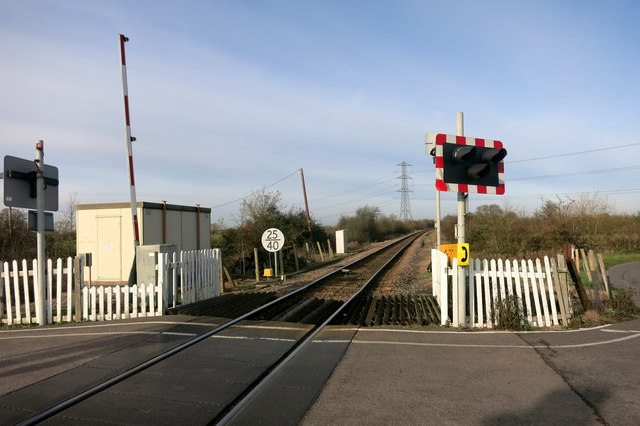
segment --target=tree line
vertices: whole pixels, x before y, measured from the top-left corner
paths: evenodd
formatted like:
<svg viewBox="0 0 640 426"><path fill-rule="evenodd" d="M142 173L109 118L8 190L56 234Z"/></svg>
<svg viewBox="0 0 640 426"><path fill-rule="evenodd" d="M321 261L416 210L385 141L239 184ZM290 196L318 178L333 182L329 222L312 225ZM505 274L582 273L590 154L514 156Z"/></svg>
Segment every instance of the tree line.
<svg viewBox="0 0 640 426"><path fill-rule="evenodd" d="M474 253L474 257L489 256L529 257L547 254L557 254L565 243L572 244L578 248L592 249L604 253L628 253L637 252L640 248L640 213L633 215L612 213L613 209L608 200L596 194L583 196L578 198L561 198L543 201L542 205L530 215L512 207L508 203L502 207L494 204L480 206L472 213L467 216L466 227L466 239ZM442 242L455 242L454 232L457 216L446 216L442 223Z"/></svg>
<svg viewBox="0 0 640 426"><path fill-rule="evenodd" d="M579 248L592 249L604 253L636 253L640 247L640 213L633 215L612 213L613 209L607 199L595 195L571 199L545 200L530 216L506 203L502 206L494 204L480 206L466 217L466 238L474 253L474 257L489 256L529 257L557 253L567 242ZM399 220L395 215L385 216L376 206L359 207L353 215L342 215L335 226L322 226L312 215L307 222L306 212L299 208L285 206L278 191L270 192L262 189L245 200L234 219L235 226L228 227L221 221L213 224L211 235L212 247L221 248L226 264L239 264L252 257L254 248L261 248L261 236L266 229L274 227L284 232L288 248L295 243L299 248L308 243L314 249L317 241L326 246L329 240L335 247L335 230L346 229L350 249L406 234L415 230L433 228L434 220ZM34 259L36 255L36 233L28 229L27 216L23 210L5 208L0 213L0 261ZM76 254L75 209L70 204L56 224L55 231L46 232L46 253L49 258L65 258ZM446 216L442 222L442 243L455 242L454 229L458 216Z"/></svg>
<svg viewBox="0 0 640 426"><path fill-rule="evenodd" d="M28 221L25 210L5 208L0 213L0 261L8 261L25 259L29 260L37 258L36 232L28 229ZM45 241L45 250L47 258L64 258L76 256L76 236L73 216L66 215L53 226L55 230L46 232Z"/></svg>

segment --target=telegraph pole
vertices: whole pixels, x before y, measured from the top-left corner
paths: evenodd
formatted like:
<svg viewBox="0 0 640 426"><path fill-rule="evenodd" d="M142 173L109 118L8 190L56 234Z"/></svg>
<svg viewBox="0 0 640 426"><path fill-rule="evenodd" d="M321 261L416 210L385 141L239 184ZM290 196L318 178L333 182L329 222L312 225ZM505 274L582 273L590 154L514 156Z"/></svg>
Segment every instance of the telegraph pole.
<svg viewBox="0 0 640 426"><path fill-rule="evenodd" d="M312 230L310 216L307 198L305 182L304 177L303 170L301 167L300 170L302 185L304 199L305 205L306 217L308 229L310 236L310 238L314 238L312 236Z"/></svg>

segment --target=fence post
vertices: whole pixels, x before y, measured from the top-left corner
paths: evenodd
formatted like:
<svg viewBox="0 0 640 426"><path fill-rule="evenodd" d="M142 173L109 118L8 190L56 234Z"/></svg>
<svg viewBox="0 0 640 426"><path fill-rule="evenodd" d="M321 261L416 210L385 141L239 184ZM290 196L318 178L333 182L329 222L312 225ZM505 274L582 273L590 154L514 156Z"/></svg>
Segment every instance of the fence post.
<svg viewBox="0 0 640 426"><path fill-rule="evenodd" d="M80 256L76 256L73 261L73 271L74 291L75 299L74 306L75 320L79 323L82 319L81 309L82 303L82 296L81 291L83 284L83 267L82 262Z"/></svg>
<svg viewBox="0 0 640 426"><path fill-rule="evenodd" d="M554 286L551 274L551 265L548 256L544 256L544 262L547 282L549 295L549 299L551 307L551 312L554 325L559 325L558 315L557 314L556 303L554 294L555 294Z"/></svg>
<svg viewBox="0 0 640 426"><path fill-rule="evenodd" d="M568 325L568 311L564 294L562 290L562 286L560 276L560 269L557 265L556 260L552 258L550 260L553 277L554 288L555 288L560 309L560 313L563 324L566 328Z"/></svg>
<svg viewBox="0 0 640 426"><path fill-rule="evenodd" d="M443 255L445 256L441 256L440 263L440 272L439 270L440 278L441 316L441 324L446 325L451 319L449 316L449 301L450 297L449 288L449 272L450 270L447 264L447 261L443 258L447 255Z"/></svg>
<svg viewBox="0 0 640 426"><path fill-rule="evenodd" d="M474 270L475 263L473 259L469 259L469 265L467 269L469 275L468 288L469 296L468 294L469 312L469 326L474 328L476 320L475 299L475 286L477 285L475 282L475 268Z"/></svg>
<svg viewBox="0 0 640 426"><path fill-rule="evenodd" d="M440 258L438 255L437 250L433 249L431 251L431 260L432 282L432 296L434 296L439 303L441 303L440 296L440 268L439 270L440 264Z"/></svg>
<svg viewBox="0 0 640 426"><path fill-rule="evenodd" d="M28 276L29 278L27 263L26 259L23 259L21 264L22 266L22 281L24 294L25 306L25 317L28 324L32 323L31 312L30 303L31 305L31 300L29 286L29 281Z"/></svg>
<svg viewBox="0 0 640 426"><path fill-rule="evenodd" d="M21 312L21 304L19 286L19 274L18 265L16 260L12 261L13 277L13 282L15 298L16 318L16 323L19 324L23 322Z"/></svg>
<svg viewBox="0 0 640 426"><path fill-rule="evenodd" d="M316 241L317 245L321 259L321 261L324 261L324 257L321 245L319 241Z"/></svg>
<svg viewBox="0 0 640 426"><path fill-rule="evenodd" d="M177 289L177 276L178 278L177 269L178 266L177 261L177 252L173 252L172 255L172 307L176 308L175 307L177 303L178 294Z"/></svg>
<svg viewBox="0 0 640 426"><path fill-rule="evenodd" d="M67 257L67 263L66 261L67 269L67 299L66 303L67 309L66 321L71 322L73 317L72 316L72 309L73 303L72 305L73 291L73 269L72 262L73 262L71 257Z"/></svg>
<svg viewBox="0 0 640 426"><path fill-rule="evenodd" d="M493 328L494 312L494 306L493 302L491 282L489 274L489 263L487 259L483 259L482 264L482 278L484 286L485 309L486 313L485 324L487 324L488 328Z"/></svg>
<svg viewBox="0 0 640 426"><path fill-rule="evenodd" d="M58 258L56 262L56 301L57 299L56 308L56 317L58 322L62 322L62 280L63 272L62 259Z"/></svg>
<svg viewBox="0 0 640 426"><path fill-rule="evenodd" d="M158 310L160 311L160 315L162 315L167 311L168 305L168 296L169 292L168 285L168 270L167 266L168 260L168 253L159 253L158 260L158 277L160 289L159 293Z"/></svg>
<svg viewBox="0 0 640 426"><path fill-rule="evenodd" d="M3 262L4 280L4 288L6 304L6 311L7 321L9 325L13 323L13 316L11 299L10 278L10 271L8 262Z"/></svg>

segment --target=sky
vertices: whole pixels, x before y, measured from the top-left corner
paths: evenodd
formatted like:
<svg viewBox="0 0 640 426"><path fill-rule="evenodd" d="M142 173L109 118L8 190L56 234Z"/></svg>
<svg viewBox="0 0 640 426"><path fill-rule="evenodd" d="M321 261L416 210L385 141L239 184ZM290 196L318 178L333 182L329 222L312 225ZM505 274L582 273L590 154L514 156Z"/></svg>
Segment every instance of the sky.
<svg viewBox="0 0 640 426"><path fill-rule="evenodd" d="M402 182L406 182L412 219L435 219L435 165L425 151L426 132L456 133L456 112L464 112L464 135L501 141L508 152L505 162L505 195L469 194L469 210L491 203L532 214L547 200L570 200L582 197L602 197L616 214L635 214L640 211L640 3L636 1L428 1L300 1L194 1L0 0L0 153L34 160L36 140L44 140L44 163L58 167L60 213L71 204L129 202L129 180L118 34L129 37L125 47L135 183L137 200L212 207L212 222L236 227L242 202L257 191L279 192L285 209L305 207L299 170L303 169L311 217L327 226L365 206L378 207L383 215L401 215ZM456 193L442 193L442 215L456 214ZM407 180L401 179L403 161L407 163Z"/></svg>

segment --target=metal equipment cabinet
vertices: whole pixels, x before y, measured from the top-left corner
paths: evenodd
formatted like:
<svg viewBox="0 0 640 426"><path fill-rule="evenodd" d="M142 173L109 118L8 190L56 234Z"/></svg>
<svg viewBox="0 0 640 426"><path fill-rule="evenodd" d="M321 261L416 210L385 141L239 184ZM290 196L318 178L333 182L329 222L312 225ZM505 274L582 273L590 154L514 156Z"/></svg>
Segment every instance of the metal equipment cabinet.
<svg viewBox="0 0 640 426"><path fill-rule="evenodd" d="M94 282L124 283L128 281L135 255L130 203L111 203L109 204L85 204L76 206L76 223L77 253L91 253L93 258L93 269L92 274ZM175 245L177 251L211 249L210 234L211 209L197 206L184 206L161 203L137 202L137 214L141 245L149 245L168 244Z"/></svg>

